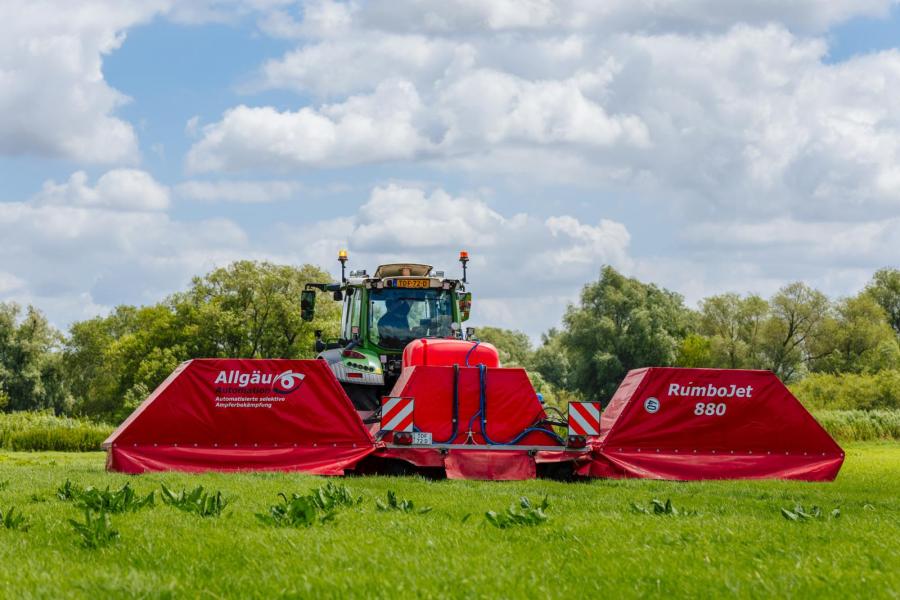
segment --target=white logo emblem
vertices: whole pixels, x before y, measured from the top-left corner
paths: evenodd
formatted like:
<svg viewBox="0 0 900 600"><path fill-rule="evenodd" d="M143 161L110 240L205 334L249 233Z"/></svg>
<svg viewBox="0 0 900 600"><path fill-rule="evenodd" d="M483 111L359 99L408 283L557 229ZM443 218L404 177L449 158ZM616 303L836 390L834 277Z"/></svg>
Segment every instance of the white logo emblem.
<svg viewBox="0 0 900 600"><path fill-rule="evenodd" d="M644 407L647 412L652 414L658 412L660 405L659 400L654 397L648 397L644 403Z"/></svg>

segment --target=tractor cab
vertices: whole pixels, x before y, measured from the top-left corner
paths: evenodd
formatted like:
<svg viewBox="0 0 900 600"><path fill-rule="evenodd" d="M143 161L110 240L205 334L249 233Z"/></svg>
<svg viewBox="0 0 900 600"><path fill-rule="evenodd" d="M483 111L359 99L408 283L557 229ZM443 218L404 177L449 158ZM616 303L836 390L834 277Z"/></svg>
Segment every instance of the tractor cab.
<svg viewBox="0 0 900 600"><path fill-rule="evenodd" d="M309 283L302 294L301 311L304 320L312 321L317 292L331 292L333 298L343 302L339 339L326 340L317 332L315 348L319 358L326 361L358 410L371 411L378 407L382 396L390 391L400 374L402 353L408 344L418 339L464 339L473 335L473 331L463 331L462 323L469 318L472 294L465 291L468 254L460 252L463 279L446 278L443 271L436 271L429 265L414 263L393 263L379 266L372 276L362 269L346 274L347 252L341 251L338 258L341 264L341 283Z"/></svg>

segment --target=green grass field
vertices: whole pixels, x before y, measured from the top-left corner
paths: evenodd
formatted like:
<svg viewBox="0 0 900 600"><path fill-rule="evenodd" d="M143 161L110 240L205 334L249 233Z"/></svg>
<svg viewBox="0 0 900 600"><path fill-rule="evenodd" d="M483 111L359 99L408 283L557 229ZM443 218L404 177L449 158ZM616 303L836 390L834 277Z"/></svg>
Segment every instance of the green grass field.
<svg viewBox="0 0 900 600"><path fill-rule="evenodd" d="M699 597L900 598L900 443L858 443L847 445L848 458L836 483L818 484L774 481L689 483L630 481L484 483L396 478L349 478L338 480L364 499L361 505L341 511L334 522L298 528L274 528L253 517L275 502L277 492L305 492L323 484L325 479L292 474L158 474L135 477L105 473L103 454L0 452L0 513L15 505L30 519L28 531L0 529L0 594L5 598L121 597L256 598L289 597L339 598L350 597L602 597ZM127 482L144 495L164 483L173 489L201 485L222 491L232 500L221 518L202 518L162 504L110 517L121 537L107 548L85 549L67 519L80 517L78 509L56 497L56 490L67 478L82 485L119 487ZM499 529L485 523L484 511L503 509L524 495L536 500L549 495L548 521L540 525ZM427 514L379 513L374 502L389 490L433 510ZM671 499L676 508L690 513L676 516L639 514L631 503L647 505L652 498ZM780 511L798 504L822 507L823 517L799 522L787 520Z"/></svg>

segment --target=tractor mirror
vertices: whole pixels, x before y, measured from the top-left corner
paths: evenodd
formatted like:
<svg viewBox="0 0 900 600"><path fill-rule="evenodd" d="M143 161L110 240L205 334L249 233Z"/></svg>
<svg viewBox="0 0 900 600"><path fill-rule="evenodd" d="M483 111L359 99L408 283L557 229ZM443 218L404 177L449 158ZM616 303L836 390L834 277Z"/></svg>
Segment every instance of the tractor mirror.
<svg viewBox="0 0 900 600"><path fill-rule="evenodd" d="M459 295L458 299L459 305L460 321L467 321L470 317L471 306L472 300L472 296L471 292L467 292Z"/></svg>
<svg viewBox="0 0 900 600"><path fill-rule="evenodd" d="M312 321L314 318L316 294L315 290L303 290L301 293L301 317L303 321Z"/></svg>
<svg viewBox="0 0 900 600"><path fill-rule="evenodd" d="M336 290L333 294L333 300L339 302L343 300L343 296L341 291L340 290Z"/></svg>

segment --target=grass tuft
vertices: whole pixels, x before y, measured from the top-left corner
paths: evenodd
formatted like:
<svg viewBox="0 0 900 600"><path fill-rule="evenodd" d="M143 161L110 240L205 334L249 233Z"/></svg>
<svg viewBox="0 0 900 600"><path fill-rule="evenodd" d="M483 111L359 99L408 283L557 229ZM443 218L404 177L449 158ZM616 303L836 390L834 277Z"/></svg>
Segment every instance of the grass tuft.
<svg viewBox="0 0 900 600"><path fill-rule="evenodd" d="M69 518L69 522L81 538L81 543L84 548L95 549L107 546L119 538L119 532L113 528L108 514L104 511L96 513L90 510L84 510L84 522L80 522Z"/></svg>
<svg viewBox="0 0 900 600"><path fill-rule="evenodd" d="M221 491L209 492L205 491L201 485L188 492L184 490L177 493L171 490L163 484L161 496L164 503L183 511L205 517L219 517L230 501L225 499Z"/></svg>
<svg viewBox="0 0 900 600"><path fill-rule="evenodd" d="M142 498L137 495L128 483L118 490L110 490L109 486L102 490L89 486L84 489L67 479L64 485L58 488L57 493L58 498L65 501L73 501L76 507L84 509L114 513L133 512L145 507L154 507L155 492L151 492L146 496Z"/></svg>
<svg viewBox="0 0 900 600"><path fill-rule="evenodd" d="M532 526L545 523L549 517L544 513L549 506L549 500L546 495L539 506L533 506L527 497L521 497L518 506L513 504L503 512L487 511L484 515L487 522L497 528L504 529L519 526Z"/></svg>
<svg viewBox="0 0 900 600"><path fill-rule="evenodd" d="M802 505L798 504L791 510L785 508L781 508L781 513L784 518L790 521L799 522L820 519L824 516L821 508L816 505L806 508ZM840 518L841 514L840 509L836 508L831 511L830 516L835 519Z"/></svg>
<svg viewBox="0 0 900 600"><path fill-rule="evenodd" d="M21 513L16 511L15 507L9 507L6 512L0 511L0 526L6 529L11 530L27 531L29 527L28 520Z"/></svg>
<svg viewBox="0 0 900 600"><path fill-rule="evenodd" d="M271 506L266 513L255 513L256 518L265 524L281 527L290 527L309 526L333 521L339 510L361 504L362 496L354 497L347 487L330 482L324 486L317 488L307 495L292 494L290 498L283 492L278 494L282 501Z"/></svg>
<svg viewBox="0 0 900 600"><path fill-rule="evenodd" d="M696 511L679 510L673 504L671 499L667 498L665 502L657 499L652 499L647 507L636 503L632 503L632 510L637 513L650 515L679 516L696 515Z"/></svg>
<svg viewBox="0 0 900 600"><path fill-rule="evenodd" d="M382 512L395 511L410 513L425 514L431 511L432 507L428 506L422 507L416 510L413 501L408 499L398 500L396 493L392 490L388 490L386 494L386 502L376 498L375 502L377 510Z"/></svg>

